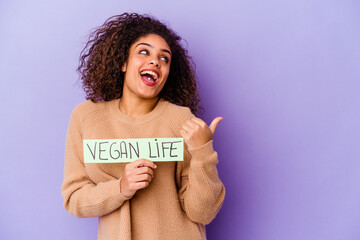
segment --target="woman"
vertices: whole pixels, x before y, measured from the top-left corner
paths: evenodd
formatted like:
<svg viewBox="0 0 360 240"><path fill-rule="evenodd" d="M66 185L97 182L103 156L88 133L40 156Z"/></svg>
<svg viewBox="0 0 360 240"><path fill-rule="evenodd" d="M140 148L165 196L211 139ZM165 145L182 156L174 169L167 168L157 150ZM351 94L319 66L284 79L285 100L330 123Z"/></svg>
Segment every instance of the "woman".
<svg viewBox="0 0 360 240"><path fill-rule="evenodd" d="M81 56L79 70L88 101L81 103L73 110L68 129L66 144L64 179L62 190L66 210L77 217L99 217L98 239L206 239L205 227L215 216L222 205L225 193L224 187L217 175L216 165L218 161L216 152L212 149L212 139L215 130L222 117L215 118L209 126L192 114L197 111L199 102L194 73L189 61L189 57L178 41L182 39L156 19L146 16L126 13L109 19L93 33ZM184 161L154 163L146 159L139 159L130 163L84 163L82 144L85 139L171 138L183 137L185 142Z"/></svg>

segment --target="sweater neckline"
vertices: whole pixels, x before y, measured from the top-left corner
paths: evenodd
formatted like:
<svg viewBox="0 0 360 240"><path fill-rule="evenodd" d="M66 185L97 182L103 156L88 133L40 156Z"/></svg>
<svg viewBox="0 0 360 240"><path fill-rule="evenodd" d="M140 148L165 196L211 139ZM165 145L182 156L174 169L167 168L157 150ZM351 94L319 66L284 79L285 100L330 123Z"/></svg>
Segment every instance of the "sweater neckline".
<svg viewBox="0 0 360 240"><path fill-rule="evenodd" d="M128 115L122 112L119 107L120 99L121 98L113 100L113 101L109 102L111 103L110 108L111 113L118 119L123 122L131 124L140 124L145 123L154 119L160 115L162 114L166 107L169 103L168 101L161 99L159 100L154 109L150 112L144 115L140 116L136 116L136 117Z"/></svg>

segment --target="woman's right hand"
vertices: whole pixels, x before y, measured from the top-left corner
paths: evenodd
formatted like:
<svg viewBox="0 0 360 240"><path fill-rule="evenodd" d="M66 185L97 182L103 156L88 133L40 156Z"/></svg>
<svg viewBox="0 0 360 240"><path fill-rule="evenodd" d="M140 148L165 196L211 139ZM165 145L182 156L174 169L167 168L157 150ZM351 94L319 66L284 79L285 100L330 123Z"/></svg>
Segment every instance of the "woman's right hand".
<svg viewBox="0 0 360 240"><path fill-rule="evenodd" d="M142 189L148 187L153 177L154 173L152 169L156 169L158 167L154 163L148 160L144 159L139 159L126 165L124 171L122 178L120 182L120 191L123 196L130 198L135 194L137 190Z"/></svg>

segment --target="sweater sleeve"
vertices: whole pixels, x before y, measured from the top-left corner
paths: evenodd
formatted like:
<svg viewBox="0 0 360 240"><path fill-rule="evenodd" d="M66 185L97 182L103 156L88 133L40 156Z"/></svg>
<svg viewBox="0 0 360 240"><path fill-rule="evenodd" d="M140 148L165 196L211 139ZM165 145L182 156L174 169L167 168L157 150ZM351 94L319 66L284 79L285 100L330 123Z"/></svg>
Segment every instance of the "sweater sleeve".
<svg viewBox="0 0 360 240"><path fill-rule="evenodd" d="M65 153L64 179L62 187L62 195L64 199L64 206L66 210L74 216L83 217L98 217L109 213L117 209L128 199L121 194L120 189L120 179L114 179L109 181L96 184L88 177L83 159L83 141L81 129L81 123L77 109L76 107L71 116L66 138Z"/></svg>
<svg viewBox="0 0 360 240"><path fill-rule="evenodd" d="M217 154L213 149L212 142L212 140L200 147L192 150L185 151L184 160L180 175L180 182L179 199L183 209L191 220L203 224L208 224L213 220L221 207L225 196L225 189L221 181L218 176L216 166L218 162Z"/></svg>

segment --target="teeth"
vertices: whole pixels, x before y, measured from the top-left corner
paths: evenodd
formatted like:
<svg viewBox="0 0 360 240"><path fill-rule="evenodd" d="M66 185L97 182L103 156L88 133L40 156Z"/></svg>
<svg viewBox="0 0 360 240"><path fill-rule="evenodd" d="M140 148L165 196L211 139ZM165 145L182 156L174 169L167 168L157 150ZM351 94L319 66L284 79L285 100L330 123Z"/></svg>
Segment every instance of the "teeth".
<svg viewBox="0 0 360 240"><path fill-rule="evenodd" d="M154 80L157 80L158 78L158 76L155 72L146 70L147 71L143 71L139 74L143 75L148 74L152 76L153 76Z"/></svg>

